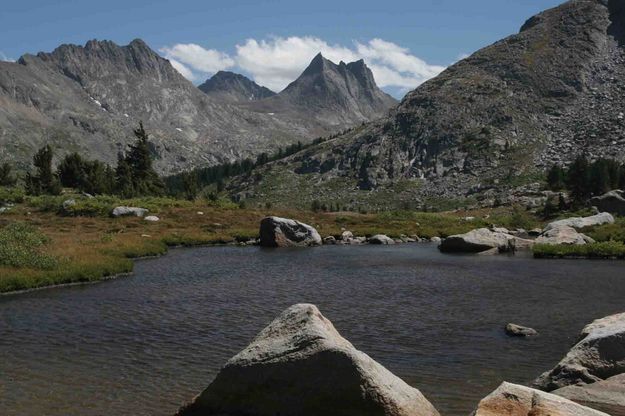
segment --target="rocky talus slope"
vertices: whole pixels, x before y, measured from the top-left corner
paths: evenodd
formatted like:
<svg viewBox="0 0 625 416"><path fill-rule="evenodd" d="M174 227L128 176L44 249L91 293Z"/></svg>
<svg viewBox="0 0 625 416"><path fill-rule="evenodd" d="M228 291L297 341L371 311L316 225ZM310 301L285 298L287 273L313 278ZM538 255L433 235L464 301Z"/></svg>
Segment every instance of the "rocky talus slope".
<svg viewBox="0 0 625 416"><path fill-rule="evenodd" d="M303 202L315 199L357 204L360 200L383 209L404 204L417 205L444 198L494 199L495 195L505 195L518 185L527 183L548 165L570 161L583 151L590 157L609 156L622 160L625 156L625 75L624 56L625 6L621 0L572 0L529 19L518 33L474 53L408 94L389 117L369 123L348 133L260 170L248 178L240 178L230 189L241 198L281 200L297 188Z"/></svg>

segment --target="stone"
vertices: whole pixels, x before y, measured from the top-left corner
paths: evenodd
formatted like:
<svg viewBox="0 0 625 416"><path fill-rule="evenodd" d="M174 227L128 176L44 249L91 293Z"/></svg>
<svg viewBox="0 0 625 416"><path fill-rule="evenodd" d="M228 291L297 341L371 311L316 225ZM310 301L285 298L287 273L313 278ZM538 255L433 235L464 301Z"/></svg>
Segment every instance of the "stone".
<svg viewBox="0 0 625 416"><path fill-rule="evenodd" d="M495 227L491 228L491 231L496 233L511 234L509 230L507 228L501 227Z"/></svg>
<svg viewBox="0 0 625 416"><path fill-rule="evenodd" d="M336 238L333 236L328 236L323 239L323 244L330 245L335 245L337 242Z"/></svg>
<svg viewBox="0 0 625 416"><path fill-rule="evenodd" d="M338 333L330 321L323 316L315 305L299 304L287 309L256 336L251 344L228 361L208 387L188 405L179 411L178 416L223 415L269 416L370 415L403 416L438 416L436 409L418 390L408 385L364 353L358 350Z"/></svg>
<svg viewBox="0 0 625 416"><path fill-rule="evenodd" d="M505 328L505 333L511 336L524 337L535 336L539 334L535 329L511 323L508 323Z"/></svg>
<svg viewBox="0 0 625 416"><path fill-rule="evenodd" d="M533 237L537 237L542 233L542 229L538 228L534 228L534 229L528 231L528 236Z"/></svg>
<svg viewBox="0 0 625 416"><path fill-rule="evenodd" d="M535 241L536 244L544 244L557 245L561 244L570 245L582 245L586 244L586 239L584 235L577 232L573 227L562 225L557 227L553 227L545 230Z"/></svg>
<svg viewBox="0 0 625 416"><path fill-rule="evenodd" d="M595 197L591 199L591 204L597 207L601 211L621 216L625 216L625 191L619 190L614 190L600 196Z"/></svg>
<svg viewBox="0 0 625 416"><path fill-rule="evenodd" d="M611 224L615 222L614 217L610 213L604 212L592 216L586 217L576 217L559 220L554 222L550 223L546 226L544 231L565 226L571 227L578 230L587 227L595 226L605 224Z"/></svg>
<svg viewBox="0 0 625 416"><path fill-rule="evenodd" d="M111 214L114 217L130 216L143 217L150 211L144 208L123 206L119 206L114 208Z"/></svg>
<svg viewBox="0 0 625 416"><path fill-rule="evenodd" d="M472 416L588 416L609 416L607 414L581 405L559 396L512 383L503 382L496 390L480 401L479 405Z"/></svg>
<svg viewBox="0 0 625 416"><path fill-rule="evenodd" d="M464 234L454 235L448 237L441 242L439 249L443 252L455 252L478 253L494 249L504 251L508 249L510 240L514 238L506 234L493 232L486 228L480 228Z"/></svg>
<svg viewBox="0 0 625 416"><path fill-rule="evenodd" d="M68 199L63 202L62 205L63 210L66 211L76 205L76 203L75 199Z"/></svg>
<svg viewBox="0 0 625 416"><path fill-rule="evenodd" d="M143 219L146 221L151 222L156 222L160 221L160 218L156 216L147 216Z"/></svg>
<svg viewBox="0 0 625 416"><path fill-rule="evenodd" d="M354 238L354 236L352 232L347 230L345 231L343 231L341 235L341 240L346 241L347 241Z"/></svg>
<svg viewBox="0 0 625 416"><path fill-rule="evenodd" d="M397 242L393 239L387 236L382 234L378 234L373 236L368 239L369 244L380 245L391 245L396 243Z"/></svg>
<svg viewBox="0 0 625 416"><path fill-rule="evenodd" d="M441 244L442 239L440 237L436 236L430 238L430 242L439 244L440 242Z"/></svg>
<svg viewBox="0 0 625 416"><path fill-rule="evenodd" d="M534 381L534 386L546 391L551 391L571 385L579 385L595 383L625 372L625 312L596 320L583 329L577 342L560 362L551 370L546 372Z"/></svg>
<svg viewBox="0 0 625 416"><path fill-rule="evenodd" d="M568 386L554 391L553 394L561 396L584 406L608 413L613 416L625 416L625 373L611 377L606 380L587 385L577 386Z"/></svg>
<svg viewBox="0 0 625 416"><path fill-rule="evenodd" d="M316 229L311 226L295 220L272 216L264 218L261 222L260 227L260 245L264 247L286 247L309 246L317 246L322 244L322 240Z"/></svg>

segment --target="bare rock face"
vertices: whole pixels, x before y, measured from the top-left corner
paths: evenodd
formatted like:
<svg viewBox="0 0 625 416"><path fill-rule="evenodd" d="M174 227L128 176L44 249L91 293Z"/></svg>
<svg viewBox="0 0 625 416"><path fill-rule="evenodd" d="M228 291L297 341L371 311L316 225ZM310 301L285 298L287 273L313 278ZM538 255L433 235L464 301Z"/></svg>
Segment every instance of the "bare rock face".
<svg viewBox="0 0 625 416"><path fill-rule="evenodd" d="M364 353L357 350L335 330L331 322L323 317L315 305L299 304L287 309L258 335L250 345L231 359L227 363L214 380L194 401L179 412L178 416L218 415L225 416L245 415L250 416L302 416L337 415L362 416L370 415L405 416L439 416L438 412L417 389L410 387Z"/></svg>
<svg viewBox="0 0 625 416"><path fill-rule="evenodd" d="M625 416L625 374L620 374L606 380L587 385L577 386L569 386L554 391L553 393L582 405L605 412L613 416Z"/></svg>
<svg viewBox="0 0 625 416"><path fill-rule="evenodd" d="M439 247L442 252L456 252L479 253L494 249L504 249L508 247L509 243L514 237L503 233L493 232L486 228L480 228L464 234L454 235L444 239Z"/></svg>
<svg viewBox="0 0 625 416"><path fill-rule="evenodd" d="M581 385L595 383L625 372L625 312L596 320L582 330L579 340L561 361L551 370L541 375L534 383L536 387L546 391L551 391L571 385Z"/></svg>
<svg viewBox="0 0 625 416"><path fill-rule="evenodd" d="M492 393L480 401L478 407L472 416L588 416L608 416L607 414L587 407L582 406L559 396L522 386L504 382Z"/></svg>
<svg viewBox="0 0 625 416"><path fill-rule="evenodd" d="M322 240L317 230L309 225L294 220L277 217L266 217L261 221L260 228L260 245L266 247L286 247L309 246L316 246L322 244Z"/></svg>

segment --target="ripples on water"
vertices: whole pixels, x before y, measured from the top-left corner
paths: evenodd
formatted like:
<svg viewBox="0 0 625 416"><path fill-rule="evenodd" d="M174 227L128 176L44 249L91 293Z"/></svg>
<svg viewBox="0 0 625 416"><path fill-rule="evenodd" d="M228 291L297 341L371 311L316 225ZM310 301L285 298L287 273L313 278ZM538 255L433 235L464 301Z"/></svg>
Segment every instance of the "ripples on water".
<svg viewBox="0 0 625 416"><path fill-rule="evenodd" d="M0 298L0 414L8 416L49 415L172 415L181 404L205 388L225 361L245 346L270 321L292 303L314 302L348 340L425 394L444 415L465 415L503 380L525 384L555 364L566 351L582 327L595 318L622 311L625 290L623 262L557 261L502 257L443 256L432 246L412 244L397 246L327 247L299 250L270 250L230 247L175 250L163 258L137 262L134 276L94 285L47 290ZM515 339L504 336L502 328L508 321L535 327L542 335L531 339Z"/></svg>

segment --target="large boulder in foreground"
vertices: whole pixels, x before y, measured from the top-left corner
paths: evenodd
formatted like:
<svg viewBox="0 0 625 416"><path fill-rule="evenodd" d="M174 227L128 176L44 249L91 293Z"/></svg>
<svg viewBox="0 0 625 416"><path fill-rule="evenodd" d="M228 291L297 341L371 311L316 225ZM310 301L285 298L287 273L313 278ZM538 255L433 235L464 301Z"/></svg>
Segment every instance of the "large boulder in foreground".
<svg viewBox="0 0 625 416"><path fill-rule="evenodd" d="M260 245L266 247L285 247L314 246L321 245L322 241L321 237L315 228L306 224L294 220L272 216L264 218L261 222L260 227Z"/></svg>
<svg viewBox="0 0 625 416"><path fill-rule="evenodd" d="M616 191L611 191L603 195L595 197L591 199L591 204L596 207L603 212L607 212L621 216L625 216L625 191L619 190L614 190Z"/></svg>
<svg viewBox="0 0 625 416"><path fill-rule="evenodd" d="M588 217L576 217L559 220L554 222L550 223L546 226L544 232L554 228L565 227L571 227L578 230L587 227L614 223L615 221L614 217L609 213L604 212Z"/></svg>
<svg viewBox="0 0 625 416"><path fill-rule="evenodd" d="M625 374L621 374L602 381L587 385L577 386L569 386L554 391L553 394L559 395L584 406L605 412L613 416L625 416Z"/></svg>
<svg viewBox="0 0 625 416"><path fill-rule="evenodd" d="M387 370L364 353L357 350L335 330L331 322L323 317L315 305L299 304L287 309L258 335L248 347L229 360L210 385L189 405L179 412L179 416L215 415L228 416L311 416L328 415L365 416L369 415L408 416L426 416L440 415L423 395Z"/></svg>
<svg viewBox="0 0 625 416"><path fill-rule="evenodd" d="M464 234L453 235L448 237L441 242L439 249L444 252L478 253L494 249L506 251L514 237L505 233L493 232L486 228L480 228Z"/></svg>
<svg viewBox="0 0 625 416"><path fill-rule="evenodd" d="M605 413L586 407L556 395L529 388L524 386L504 382L491 394L481 400L473 416L589 416L610 416Z"/></svg>
<svg viewBox="0 0 625 416"><path fill-rule="evenodd" d="M584 328L581 333L578 341L561 361L551 370L541 375L534 383L536 387L546 391L551 391L567 386L589 384L601 381L625 372L625 312L596 320Z"/></svg>

